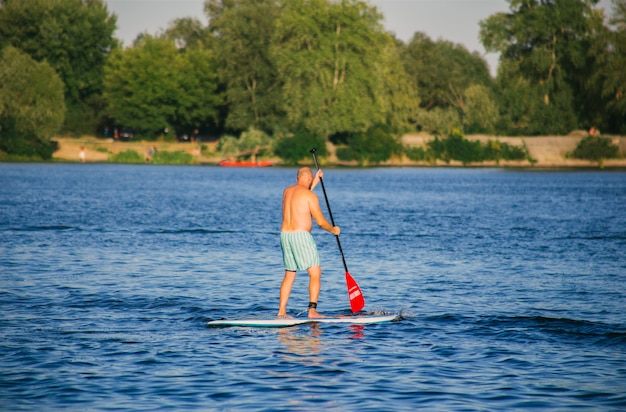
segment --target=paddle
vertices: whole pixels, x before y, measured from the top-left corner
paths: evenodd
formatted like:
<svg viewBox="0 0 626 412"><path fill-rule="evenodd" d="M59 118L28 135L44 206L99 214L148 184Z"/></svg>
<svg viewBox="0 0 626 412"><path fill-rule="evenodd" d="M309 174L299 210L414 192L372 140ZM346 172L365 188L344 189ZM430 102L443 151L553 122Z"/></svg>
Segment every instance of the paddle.
<svg viewBox="0 0 626 412"><path fill-rule="evenodd" d="M363 295L358 285L349 272L340 242L339 236L336 236L337 243L341 256L345 270L345 273L349 299L352 312L356 313L362 310L365 304ZM325 189L324 183L321 177L320 181L324 195L332 226L335 226L333 217L327 195ZM316 148L314 148L309 151L312 153L316 168L318 171L320 168L316 156Z"/></svg>

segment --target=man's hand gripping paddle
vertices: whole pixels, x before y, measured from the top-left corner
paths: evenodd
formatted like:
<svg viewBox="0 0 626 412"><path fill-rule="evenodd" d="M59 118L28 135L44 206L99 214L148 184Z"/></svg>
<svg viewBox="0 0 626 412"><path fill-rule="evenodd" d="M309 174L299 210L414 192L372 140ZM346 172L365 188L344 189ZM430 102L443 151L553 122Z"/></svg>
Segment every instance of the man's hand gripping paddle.
<svg viewBox="0 0 626 412"><path fill-rule="evenodd" d="M349 299L352 312L356 313L362 310L365 305L364 297L358 285L349 273L344 255L342 249L339 236L336 236L337 243L341 256L345 270L345 273ZM325 189L324 183L321 177L320 181L324 195L330 219L333 226L335 225L327 195ZM309 150L312 154L317 170L319 170L319 165L316 156L316 148Z"/></svg>

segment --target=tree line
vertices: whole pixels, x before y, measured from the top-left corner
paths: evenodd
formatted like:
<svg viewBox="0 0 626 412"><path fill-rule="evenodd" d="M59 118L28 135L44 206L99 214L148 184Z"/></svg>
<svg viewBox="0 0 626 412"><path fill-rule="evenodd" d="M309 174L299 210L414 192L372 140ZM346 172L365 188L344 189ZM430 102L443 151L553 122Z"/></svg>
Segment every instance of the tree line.
<svg viewBox="0 0 626 412"><path fill-rule="evenodd" d="M482 134L520 136L566 134L575 129L598 128L607 133L625 134L626 128L626 0L614 0L609 14L597 7L598 0L509 0L509 12L495 14L480 22L480 39L487 50L501 54L497 76L493 78L482 55L443 39L434 40L419 31L406 43L384 30L382 14L365 0L205 0L204 9L209 21L208 26L193 18L174 19L161 33L139 35L130 47L123 47L115 37L116 17L102 0L0 0L0 151L49 158L55 147L50 138L56 134L101 134L105 127L132 128L135 136L147 140L184 134L196 129L206 136L235 136L260 131L289 153L289 138L323 139L343 146L343 156L358 158L363 150L391 151L399 135L422 130L437 135Z"/></svg>

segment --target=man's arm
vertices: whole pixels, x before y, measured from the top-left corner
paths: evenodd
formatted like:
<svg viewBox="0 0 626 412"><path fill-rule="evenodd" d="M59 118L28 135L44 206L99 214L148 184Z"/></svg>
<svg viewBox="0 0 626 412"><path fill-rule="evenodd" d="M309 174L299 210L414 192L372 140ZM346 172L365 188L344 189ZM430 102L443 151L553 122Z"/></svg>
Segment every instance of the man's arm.
<svg viewBox="0 0 626 412"><path fill-rule="evenodd" d="M320 181L321 178L323 178L323 173L321 169L318 169L316 173L313 181L311 184L310 190L313 191L314 189Z"/></svg>
<svg viewBox="0 0 626 412"><path fill-rule="evenodd" d="M326 220L321 210L318 197L313 193L311 191L311 196L309 200L309 205L312 216L320 228L321 228L339 237L340 232L340 228L337 226L332 226L332 224Z"/></svg>

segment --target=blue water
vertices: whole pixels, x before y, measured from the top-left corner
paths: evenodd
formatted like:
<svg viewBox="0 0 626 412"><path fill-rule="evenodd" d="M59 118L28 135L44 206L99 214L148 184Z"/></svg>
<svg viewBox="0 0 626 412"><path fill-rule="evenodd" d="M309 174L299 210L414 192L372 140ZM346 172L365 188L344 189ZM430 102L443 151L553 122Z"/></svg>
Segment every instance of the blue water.
<svg viewBox="0 0 626 412"><path fill-rule="evenodd" d="M443 411L494 410L626 410L626 172L569 171L553 172L488 169L328 169L324 180L350 272L366 295L366 311L373 313L401 312L401 321L377 325L306 325L282 329L208 328L209 319L275 315L283 272L278 236L282 188L295 181L295 168L248 169L72 164L0 164L0 410L276 410ZM316 228L313 232L320 250L324 275L319 311L326 314L346 314L349 308L341 260L333 236ZM308 302L307 277L303 272L296 281L289 305L291 315L303 313ZM321 187L317 191L326 214Z"/></svg>

